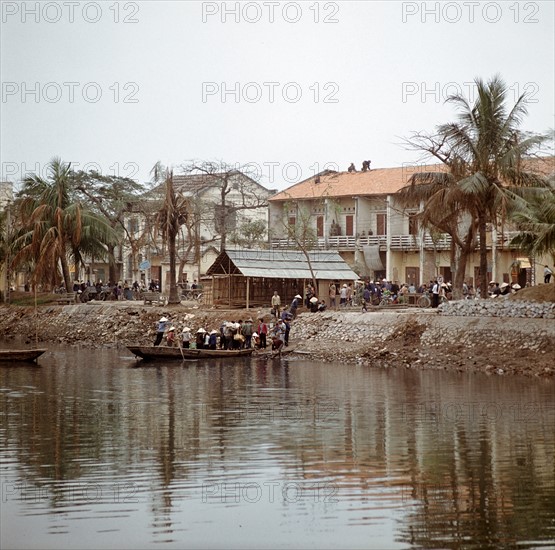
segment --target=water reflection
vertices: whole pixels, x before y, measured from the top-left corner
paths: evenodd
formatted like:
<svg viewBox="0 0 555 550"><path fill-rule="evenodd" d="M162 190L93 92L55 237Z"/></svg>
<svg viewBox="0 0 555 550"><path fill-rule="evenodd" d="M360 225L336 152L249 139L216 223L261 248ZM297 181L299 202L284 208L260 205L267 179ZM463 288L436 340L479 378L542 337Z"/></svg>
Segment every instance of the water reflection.
<svg viewBox="0 0 555 550"><path fill-rule="evenodd" d="M247 547L496 548L505 546L537 547L555 542L555 402L553 381L399 370L375 370L355 366L249 359L198 361L165 365L136 362L123 351L55 350L42 357L40 366L0 367L2 517L1 547L37 548Z"/></svg>

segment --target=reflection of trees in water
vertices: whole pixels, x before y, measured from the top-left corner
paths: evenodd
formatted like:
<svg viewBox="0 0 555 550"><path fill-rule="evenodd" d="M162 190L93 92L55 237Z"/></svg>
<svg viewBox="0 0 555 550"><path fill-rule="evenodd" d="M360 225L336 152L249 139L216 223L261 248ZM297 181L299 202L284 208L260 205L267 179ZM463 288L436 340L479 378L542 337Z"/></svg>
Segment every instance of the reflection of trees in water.
<svg viewBox="0 0 555 550"><path fill-rule="evenodd" d="M411 482L403 499L411 511L403 521L400 539L420 547L433 548L457 548L472 545L482 548L496 548L514 544L518 541L545 540L554 537L547 526L555 517L555 473L549 464L553 464L555 439L552 432L546 445L536 445L552 422L553 409L543 417L536 417L532 424L515 423L519 413L514 410L515 403L524 403L528 399L519 389L520 381L500 382L510 386L492 396L476 387L466 403L473 403L462 408L462 414L448 415L447 410L455 410L451 404L466 402L457 395L457 388L447 388L443 397L434 396L435 422L429 422L428 413L407 415L407 433L420 434L420 444L411 455ZM406 388L408 396L425 389L426 377L418 374L414 377L417 383ZM497 414L488 419L480 405L490 406L495 401ZM537 403L542 399L530 393Z"/></svg>
<svg viewBox="0 0 555 550"><path fill-rule="evenodd" d="M90 358L71 354L57 358L57 367L20 371L0 370L1 387L37 387L42 393L26 392L23 397L6 401L3 447L16 447L23 477L52 482L51 507L58 507L67 497L67 486L102 474L100 464L114 464L114 471L137 481L139 497L151 499L152 527L156 538L175 539L175 500L183 499L200 500L199 485L222 477L239 464L245 480L258 468L255 460L278 465L284 478L296 481L326 480L338 487L339 506L354 518L356 507L348 510L348 504L387 497L385 504L405 513L399 524L398 539L422 547L459 547L475 540L480 547L507 545L517 541L549 539L555 501L553 413L542 409L553 404L532 384L523 388L520 380L498 380L475 377L456 379L438 372L377 371L361 368L253 360L200 362L167 367L112 368L109 363L89 366ZM492 419L479 414L453 415L453 402L505 403L504 416ZM535 416L516 423L510 405L528 402L542 403ZM144 472L153 472L152 487L144 487Z"/></svg>

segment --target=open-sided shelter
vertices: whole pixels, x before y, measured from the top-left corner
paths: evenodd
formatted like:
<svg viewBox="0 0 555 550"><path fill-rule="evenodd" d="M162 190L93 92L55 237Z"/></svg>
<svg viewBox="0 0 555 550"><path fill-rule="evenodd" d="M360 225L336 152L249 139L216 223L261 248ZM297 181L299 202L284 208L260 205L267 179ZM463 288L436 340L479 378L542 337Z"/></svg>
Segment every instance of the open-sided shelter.
<svg viewBox="0 0 555 550"><path fill-rule="evenodd" d="M295 295L299 294L304 297L304 288L313 281L308 261L303 251L279 250L245 249L247 250L223 250L207 271L207 276L212 276L212 300L214 305L227 305L231 307L256 307L269 306L273 292L277 289L283 306L289 304ZM341 257L337 251L319 250L308 253L317 284L317 296L328 301L329 284L333 282L337 284L351 282L359 278Z"/></svg>

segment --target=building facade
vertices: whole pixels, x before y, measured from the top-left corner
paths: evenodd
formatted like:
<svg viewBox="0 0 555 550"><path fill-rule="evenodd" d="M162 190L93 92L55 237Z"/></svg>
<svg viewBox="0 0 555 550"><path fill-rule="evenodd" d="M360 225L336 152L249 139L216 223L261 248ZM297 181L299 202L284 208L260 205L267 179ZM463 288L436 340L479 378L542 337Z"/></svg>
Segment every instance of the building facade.
<svg viewBox="0 0 555 550"><path fill-rule="evenodd" d="M308 224L312 231L314 248L336 249L361 278L390 280L419 286L441 275L446 282L454 280L451 271L451 237L447 234L430 232L419 225L416 215L419 209L404 209L396 193L406 185L412 173L424 171L438 171L438 166L399 167L345 172L329 172L309 178L277 194L270 199L270 227L278 229L271 235L270 242L272 248L289 248L297 246L289 237L288 227L301 223ZM511 239L518 233L507 226L494 227L490 225L487 232L488 260L488 280L512 283L517 282L522 286L543 280L543 258L530 258L521 250L511 244ZM479 252L477 248L467 262L466 282L474 287L479 280Z"/></svg>
<svg viewBox="0 0 555 550"><path fill-rule="evenodd" d="M215 260L223 246L227 248L243 247L250 237L253 246L266 245L268 240L268 200L276 191L268 189L240 171L232 171L223 173L175 175L173 181L175 191L179 198L188 202L188 221L181 227L177 240L178 282L198 282ZM163 292L169 291L169 256L167 248L156 228L156 213L163 201L163 190L161 185L143 197L140 208L131 207L126 220L127 234L123 249L123 278L129 282L143 279L147 285L151 279L159 281ZM260 232L256 238L245 234L254 226Z"/></svg>

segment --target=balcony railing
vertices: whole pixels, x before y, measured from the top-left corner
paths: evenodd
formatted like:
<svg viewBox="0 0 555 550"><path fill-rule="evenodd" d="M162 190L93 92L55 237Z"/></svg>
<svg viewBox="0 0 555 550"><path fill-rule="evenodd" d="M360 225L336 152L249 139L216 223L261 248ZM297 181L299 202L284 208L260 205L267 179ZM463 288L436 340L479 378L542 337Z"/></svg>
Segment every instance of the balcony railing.
<svg viewBox="0 0 555 550"><path fill-rule="evenodd" d="M358 247L370 245L378 245L381 251L387 250L387 236L383 235L374 235L370 236L341 236L319 237L315 249L336 249L345 251L354 250ZM391 250L400 251L418 251L421 247L421 237L416 235L392 235L390 241ZM423 248L426 250L449 250L451 245L451 237L448 235L443 235L438 238L433 238L429 235L423 236ZM502 234L498 234L497 243L497 249L516 248L510 245L511 239L519 233L517 232L505 232ZM287 239L272 239L271 244L271 248L280 248L287 249L298 248L294 241ZM492 247L488 242L488 248Z"/></svg>

